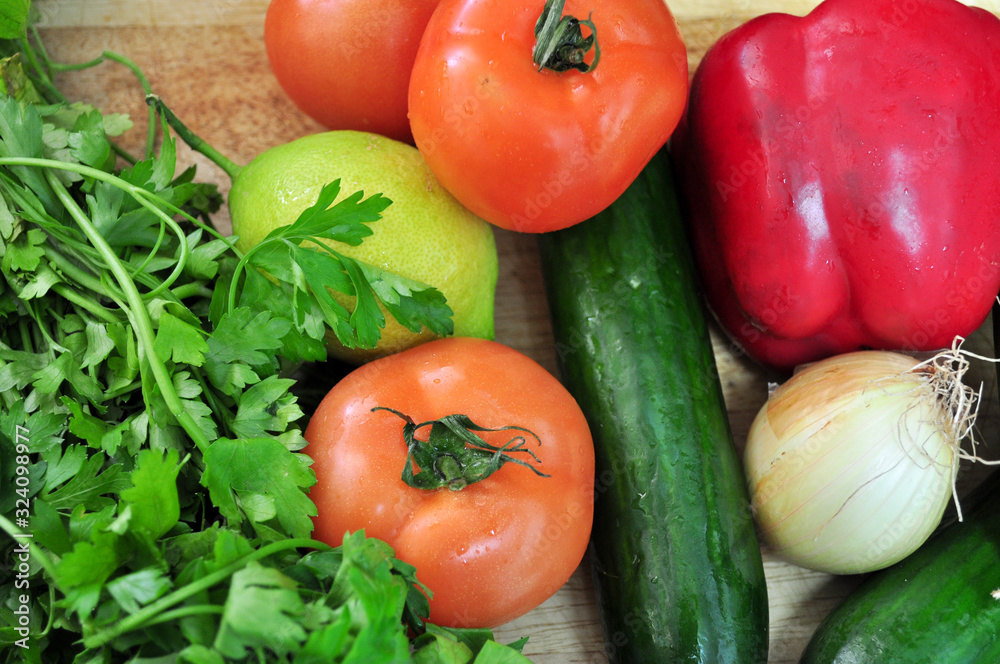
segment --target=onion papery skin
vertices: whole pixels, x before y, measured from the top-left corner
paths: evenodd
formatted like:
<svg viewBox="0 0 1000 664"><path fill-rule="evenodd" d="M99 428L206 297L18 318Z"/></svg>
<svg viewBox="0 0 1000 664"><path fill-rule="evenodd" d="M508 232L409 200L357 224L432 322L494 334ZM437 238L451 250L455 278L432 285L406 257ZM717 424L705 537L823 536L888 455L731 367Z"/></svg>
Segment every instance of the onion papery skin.
<svg viewBox="0 0 1000 664"><path fill-rule="evenodd" d="M744 453L744 464L752 508L762 541L776 556L802 567L833 574L859 574L887 567L915 551L937 527L952 493L957 447L948 400L936 392L930 376L939 369L902 354L882 351L861 351L833 357L803 368L773 392L752 423Z"/></svg>

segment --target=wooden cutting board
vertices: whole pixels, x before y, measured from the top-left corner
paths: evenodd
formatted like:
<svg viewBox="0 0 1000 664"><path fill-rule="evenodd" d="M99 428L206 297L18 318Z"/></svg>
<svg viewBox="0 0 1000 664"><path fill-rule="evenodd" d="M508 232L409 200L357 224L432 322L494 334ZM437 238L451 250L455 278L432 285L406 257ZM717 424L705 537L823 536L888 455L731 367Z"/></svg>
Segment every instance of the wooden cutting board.
<svg viewBox="0 0 1000 664"><path fill-rule="evenodd" d="M197 133L237 163L245 163L264 149L324 129L299 113L278 86L269 69L263 42L263 20L268 0L36 0L43 38L53 57L62 62L85 62L107 49L127 56L143 69L157 94ZM497 630L499 641L531 636L525 652L536 664L606 663L588 563L586 559L567 585L537 610ZM520 350L556 373L556 360L534 236L496 231L501 266L496 309L497 340ZM764 550L770 605L770 664L793 664L819 622L858 582L858 578L823 575L783 563ZM802 0L674 0L670 3L687 43L692 72L709 46L726 32L753 16L774 10L803 15L818 3ZM141 146L146 114L142 94L130 72L117 65L105 64L93 69L62 75L59 81L71 98L86 100L105 110L129 113L137 125L125 147ZM718 329L713 328L713 341L736 445L741 450L751 421L766 399L768 376L736 352ZM217 182L225 194L230 186L223 172L205 159L181 147L181 162L198 164L200 178ZM996 402L992 367L973 367L973 379L985 381L984 404ZM970 340L970 347L993 353L987 326ZM980 0L971 3L1000 14L1000 0ZM974 483L978 470L962 474L965 485ZM228 219L223 212L216 222L227 228ZM997 416L992 408L985 415L992 424Z"/></svg>

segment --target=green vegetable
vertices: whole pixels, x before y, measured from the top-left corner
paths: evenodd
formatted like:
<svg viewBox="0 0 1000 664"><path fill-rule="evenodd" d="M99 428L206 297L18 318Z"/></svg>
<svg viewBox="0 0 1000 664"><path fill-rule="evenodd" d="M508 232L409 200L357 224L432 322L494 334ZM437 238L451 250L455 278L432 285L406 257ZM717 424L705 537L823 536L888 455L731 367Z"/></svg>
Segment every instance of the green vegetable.
<svg viewBox="0 0 1000 664"><path fill-rule="evenodd" d="M996 638L1000 617L1000 599L993 594L1000 589L1000 473L994 472L962 502L964 520L951 522L914 553L893 566L869 576L817 628L801 659L801 664L915 664L927 662L938 664L961 664L1000 661L1000 641Z"/></svg>
<svg viewBox="0 0 1000 664"><path fill-rule="evenodd" d="M209 221L222 201L214 185L197 182L193 168L177 174L174 143L162 114L152 108L149 141L142 159L124 153L111 139L130 125L126 118L62 99L51 78L56 68L39 44L23 34L0 45L11 56L0 63L6 94L0 97L0 530L4 531L0 572L0 661L57 664L136 662L189 664L341 662L524 662L519 642L508 648L492 642L490 633L446 630L423 624L428 604L412 568L396 559L388 546L359 532L335 550L309 538L316 509L307 492L315 480L299 425L303 415L293 369L323 361L325 329L333 328L345 344L372 344L378 330L366 313L347 317L308 285L322 272L332 286L350 294L365 289L408 301L407 312L425 326L445 326L450 310L434 292L334 254L307 250L301 245L322 236L360 243L390 201L380 196L346 195L332 182L298 221L273 233L258 249L243 255ZM0 2L0 31L10 38L22 2ZM132 67L149 94L144 77L125 57L107 52L87 66L110 60Z"/></svg>
<svg viewBox="0 0 1000 664"><path fill-rule="evenodd" d="M762 664L767 660L768 605L761 557L749 510L742 472L735 452L701 300L673 192L670 165L661 152L611 208L585 223L540 237L544 273L563 377L587 416L594 435L597 464L597 495L591 553L607 650L612 662L686 662Z"/></svg>

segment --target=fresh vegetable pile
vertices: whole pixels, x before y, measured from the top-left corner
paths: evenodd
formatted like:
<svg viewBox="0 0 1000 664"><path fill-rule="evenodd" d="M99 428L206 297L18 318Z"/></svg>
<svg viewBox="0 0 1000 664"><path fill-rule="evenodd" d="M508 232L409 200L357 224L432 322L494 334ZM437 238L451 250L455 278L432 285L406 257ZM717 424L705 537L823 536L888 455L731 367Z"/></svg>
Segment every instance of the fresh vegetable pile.
<svg viewBox="0 0 1000 664"><path fill-rule="evenodd" d="M128 119L59 99L43 49L25 37L23 20L4 44L10 55L2 64L7 93L0 101L0 267L2 271L0 358L1 527L14 569L2 579L4 660L38 662L178 661L187 663L345 661L410 661L412 648L429 662L465 662L482 653L493 661L523 661L516 649L494 643L487 631L449 630L425 624L427 600L413 572L386 544L356 532L335 549L309 538L316 509L307 491L315 482L298 422L303 416L291 374L302 363L323 360L326 330L334 330L343 345L372 347L378 339L382 305L407 324L450 331L450 311L438 292L338 253L307 250L303 243L328 238L353 245L363 241L390 201L382 196L340 191L335 181L296 219L244 254L205 220L221 203L214 185L198 184L193 169L176 173L176 145L161 114L151 116L162 134L141 159L119 152L110 139L128 128ZM325 290L308 287L317 281L357 298L350 314Z"/></svg>
<svg viewBox="0 0 1000 664"><path fill-rule="evenodd" d="M994 661L1000 581L996 529L996 476L959 502L958 471L997 432L976 427L984 393L965 383L978 356L966 346L1000 292L997 172L1000 168L1000 18L952 0L824 0L807 16L761 15L720 38L689 78L687 48L670 8L660 0L431 0L409 3L273 0L264 18L261 49L287 99L326 130L270 147L242 167L200 139L127 56L107 51L80 65L53 62L32 24L29 1L0 0L0 553L0 632L5 662L88 664L364 663L480 664L525 662L526 638L499 644L493 630L530 613L562 588L588 554L607 661L765 664L770 656L767 557L823 573L871 575L816 631L802 664ZM493 338L499 262L495 232L536 237L560 381L535 360ZM119 147L130 118L64 97L55 75L98 66L127 72L149 116L141 154ZM738 354L771 382L741 449L733 435L712 343L712 313ZM232 179L227 197L177 157L181 143L208 158ZM214 224L226 204L232 232ZM941 523L954 500L956 522Z"/></svg>

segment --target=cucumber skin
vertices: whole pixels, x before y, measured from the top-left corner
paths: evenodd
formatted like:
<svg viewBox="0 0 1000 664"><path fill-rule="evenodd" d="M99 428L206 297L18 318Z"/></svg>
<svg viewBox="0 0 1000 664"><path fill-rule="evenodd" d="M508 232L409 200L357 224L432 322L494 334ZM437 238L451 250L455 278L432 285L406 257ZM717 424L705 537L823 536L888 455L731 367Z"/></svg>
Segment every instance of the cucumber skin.
<svg viewBox="0 0 1000 664"><path fill-rule="evenodd" d="M1000 472L994 471L962 501L963 521L950 523L935 534L918 550L895 565L871 575L835 609L818 627L801 658L801 664L992 664L1000 661L1000 602L989 594L1000 587Z"/></svg>
<svg viewBox="0 0 1000 664"><path fill-rule="evenodd" d="M768 601L760 549L754 528L742 472L733 441L694 265L677 204L670 161L664 148L629 188L606 212L575 226L538 237L562 380L586 413L593 433L597 463L594 524L590 550L600 617L610 662L624 664L667 664L671 662L702 662L706 664L766 664L768 644Z"/></svg>

